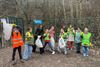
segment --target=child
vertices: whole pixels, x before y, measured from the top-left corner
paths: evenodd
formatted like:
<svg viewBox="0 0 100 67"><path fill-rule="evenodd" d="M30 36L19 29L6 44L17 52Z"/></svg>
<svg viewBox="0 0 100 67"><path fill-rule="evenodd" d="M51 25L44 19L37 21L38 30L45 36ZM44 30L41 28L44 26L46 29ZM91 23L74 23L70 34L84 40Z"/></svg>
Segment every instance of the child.
<svg viewBox="0 0 100 67"><path fill-rule="evenodd" d="M12 57L13 65L15 65L16 64L15 59L16 50L18 50L20 59L21 62L24 63L22 59L21 51L21 47L24 45L21 33L19 31L17 28L18 27L14 27L12 31L12 40L13 52Z"/></svg>
<svg viewBox="0 0 100 67"><path fill-rule="evenodd" d="M44 35L44 39L45 43L43 47L44 49L48 43L48 45L49 45L52 51L52 54L55 54L55 50L53 45L51 43L51 37L48 29L47 28Z"/></svg>
<svg viewBox="0 0 100 67"><path fill-rule="evenodd" d="M51 42L52 46L55 47L55 42L54 38L55 32L55 27L53 25L50 29L50 30Z"/></svg>
<svg viewBox="0 0 100 67"><path fill-rule="evenodd" d="M66 43L64 39L65 38L65 34L66 34L63 29L61 29L59 41L58 46L58 50L61 54L61 50L65 51L64 52L64 54L67 54L67 50Z"/></svg>
<svg viewBox="0 0 100 67"><path fill-rule="evenodd" d="M80 53L81 43L81 30L78 28L76 31L75 35L75 39L76 49L76 53Z"/></svg>
<svg viewBox="0 0 100 67"><path fill-rule="evenodd" d="M68 43L67 41L68 45L69 50L72 50L74 47L74 34L73 30L71 30L67 33L68 39Z"/></svg>
<svg viewBox="0 0 100 67"><path fill-rule="evenodd" d="M25 60L29 60L27 59L31 58L32 54L32 46L34 41L33 40L33 35L31 34L32 32L32 28L30 26L27 30L26 35L26 42L24 51L23 56L24 61Z"/></svg>
<svg viewBox="0 0 100 67"><path fill-rule="evenodd" d="M91 33L88 32L88 28L85 28L83 33L82 34L82 48L83 56L89 56L89 49L90 45L91 41L90 43L91 37Z"/></svg>

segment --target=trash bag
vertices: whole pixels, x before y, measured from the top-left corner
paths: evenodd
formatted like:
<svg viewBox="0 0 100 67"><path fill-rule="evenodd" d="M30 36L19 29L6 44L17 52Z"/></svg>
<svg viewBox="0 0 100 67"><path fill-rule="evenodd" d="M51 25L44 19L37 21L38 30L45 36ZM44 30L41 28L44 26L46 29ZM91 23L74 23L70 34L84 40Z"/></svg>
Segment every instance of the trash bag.
<svg viewBox="0 0 100 67"><path fill-rule="evenodd" d="M60 48L64 48L66 45L63 38L59 38L59 43L58 44Z"/></svg>
<svg viewBox="0 0 100 67"><path fill-rule="evenodd" d="M3 23L3 28L4 38L5 40L9 40L11 36L12 30L13 27L9 24L7 23Z"/></svg>
<svg viewBox="0 0 100 67"><path fill-rule="evenodd" d="M40 38L42 37L40 36L39 35L35 43L37 47L42 48L43 46L43 45Z"/></svg>

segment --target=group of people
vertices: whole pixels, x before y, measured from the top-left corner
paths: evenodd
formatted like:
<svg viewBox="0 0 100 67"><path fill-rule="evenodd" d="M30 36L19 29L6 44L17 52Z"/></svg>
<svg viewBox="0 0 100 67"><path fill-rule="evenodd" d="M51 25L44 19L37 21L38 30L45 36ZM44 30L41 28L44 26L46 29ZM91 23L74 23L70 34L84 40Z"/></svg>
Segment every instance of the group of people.
<svg viewBox="0 0 100 67"><path fill-rule="evenodd" d="M68 54L68 50L73 50L76 46L76 53L81 54L82 52L83 56L87 57L85 56L89 56L89 49L91 45L90 46L91 42L91 34L88 29L89 28L85 28L83 32L79 29L81 28L74 29L71 25L67 28L69 29L65 29L63 26L60 30L59 37L58 35L57 42L55 40L55 36L56 34L54 25L53 27L52 25L50 29L46 29L44 30L42 25L39 25L38 28L36 28L34 36L32 32L32 28L30 27L28 28L26 33L25 36L25 42L23 42L23 40L22 35L17 27L14 27L12 33L12 41L13 49L12 60L14 63L12 64L15 64L15 56L16 50L18 50L20 59L21 62L24 63L23 59L24 60L28 60L32 57L32 53L36 52L36 50L37 46L40 50L40 54L44 54L45 53L45 49L47 45L51 48L52 55L53 54L57 53L56 52L56 43L57 45L57 50L60 54L62 51L65 55ZM24 47L24 51L21 55L21 47L24 45L25 49ZM81 52L81 48L82 46L82 50Z"/></svg>

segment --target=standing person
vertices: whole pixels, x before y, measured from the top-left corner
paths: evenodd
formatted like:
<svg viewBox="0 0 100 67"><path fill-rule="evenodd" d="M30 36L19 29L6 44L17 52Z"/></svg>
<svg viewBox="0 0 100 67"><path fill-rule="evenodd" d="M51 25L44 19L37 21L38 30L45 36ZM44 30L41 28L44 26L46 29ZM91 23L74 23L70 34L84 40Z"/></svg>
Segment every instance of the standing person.
<svg viewBox="0 0 100 67"><path fill-rule="evenodd" d="M43 27L42 25L39 25L35 32L34 41L34 43L37 39L39 35L40 36L42 37L40 38L42 42L43 40L43 36L44 32ZM33 52L35 52L37 47L35 43L33 47ZM43 48L40 48L40 54L43 54Z"/></svg>
<svg viewBox="0 0 100 67"><path fill-rule="evenodd" d="M33 50L32 46L34 41L32 40L34 40L32 32L32 28L30 26L27 30L26 35L26 40L25 38L26 41L24 50L23 57L24 60L29 60L27 59L31 58L32 54L32 48Z"/></svg>
<svg viewBox="0 0 100 67"><path fill-rule="evenodd" d="M81 30L78 28L75 33L75 39L76 49L76 53L81 53L80 48L81 50Z"/></svg>
<svg viewBox="0 0 100 67"><path fill-rule="evenodd" d="M51 37L48 29L47 28L44 35L44 39L45 43L43 47L45 50L46 45L49 45L52 51L52 54L55 54L55 50L53 45L52 47L51 41Z"/></svg>
<svg viewBox="0 0 100 67"><path fill-rule="evenodd" d="M12 57L13 65L17 64L16 63L15 58L16 50L18 50L21 63L22 62L23 63L21 52L21 48L24 44L21 33L19 31L17 28L18 27L14 27L12 31L12 40L13 52Z"/></svg>
<svg viewBox="0 0 100 67"><path fill-rule="evenodd" d="M63 27L60 32L59 40L58 43L58 47L57 48L60 53L62 52L63 49L65 56L67 53L67 49L66 40L65 40L67 35L64 31Z"/></svg>
<svg viewBox="0 0 100 67"><path fill-rule="evenodd" d="M68 32L67 31L66 25L63 25L62 28L64 31L64 32Z"/></svg>
<svg viewBox="0 0 100 67"><path fill-rule="evenodd" d="M51 40L51 44L54 48L55 46L55 39L54 41L55 30L54 26L52 26L49 31L50 31Z"/></svg>
<svg viewBox="0 0 100 67"><path fill-rule="evenodd" d="M68 41L67 39L68 43L67 41L68 45L68 49L71 50L74 48L74 38L75 34L74 34L73 30L69 30L71 31L68 31L67 35L68 37Z"/></svg>
<svg viewBox="0 0 100 67"><path fill-rule="evenodd" d="M83 56L89 56L89 49L90 45L91 41L90 43L91 39L91 34L88 30L88 28L85 28L83 33L82 34L82 48Z"/></svg>

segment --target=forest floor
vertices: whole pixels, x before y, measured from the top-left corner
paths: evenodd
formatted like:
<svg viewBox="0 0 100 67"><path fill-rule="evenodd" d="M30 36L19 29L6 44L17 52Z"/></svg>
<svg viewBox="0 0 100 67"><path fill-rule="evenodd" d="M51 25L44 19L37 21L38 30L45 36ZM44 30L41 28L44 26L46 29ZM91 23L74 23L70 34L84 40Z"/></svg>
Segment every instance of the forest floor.
<svg viewBox="0 0 100 67"><path fill-rule="evenodd" d="M17 63L16 65L12 65L11 61L12 53L12 49L13 48L10 47L6 48L0 49L0 67L100 67L100 50L98 49L91 49L90 52L90 56L88 57L84 57L80 54L76 54L75 51L76 50L68 51L68 55L61 54L60 55L57 51L55 55L53 55L49 52L47 51L45 54L41 55L37 52L38 53L33 53L33 56L30 60L26 61L24 62L26 63L20 63L18 59L19 59L18 55L17 53L16 59Z"/></svg>

